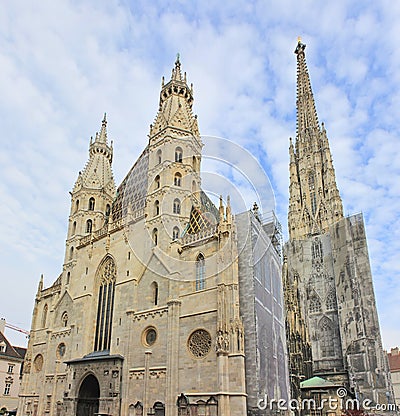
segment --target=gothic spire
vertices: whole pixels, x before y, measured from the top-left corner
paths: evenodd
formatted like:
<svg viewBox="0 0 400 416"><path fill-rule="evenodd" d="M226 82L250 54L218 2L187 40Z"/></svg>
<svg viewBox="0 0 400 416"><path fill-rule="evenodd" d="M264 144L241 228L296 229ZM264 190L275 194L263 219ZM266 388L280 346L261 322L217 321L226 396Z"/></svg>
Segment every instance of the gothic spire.
<svg viewBox="0 0 400 416"><path fill-rule="evenodd" d="M102 122L100 132L97 132L94 141L90 140L89 153L89 159L82 172L81 171L75 184L73 192L75 192L83 187L89 189L104 189L112 196L115 192L115 184L111 167L113 155L112 141L110 147L107 142L107 124L106 115L105 113Z"/></svg>
<svg viewBox="0 0 400 416"><path fill-rule="evenodd" d="M297 108L297 138L301 140L311 139L311 138L319 129L318 119L309 75L305 57L305 49L306 45L302 43L299 37L297 46L294 52L297 56L297 100L296 104Z"/></svg>
<svg viewBox="0 0 400 416"><path fill-rule="evenodd" d="M289 233L291 239L304 238L311 235L326 232L333 223L343 217L343 208L337 185L326 131L324 125L320 128L305 57L305 46L299 38L295 53L297 57L297 131L295 147L290 140L289 150L290 158L290 183L289 192L290 196L288 213Z"/></svg>
<svg viewBox="0 0 400 416"><path fill-rule="evenodd" d="M175 62L170 81L166 84L163 77L162 80L158 113L154 122L150 127L150 139L169 127L173 128L175 132L181 132L181 136L187 136L188 133L195 137L199 137L197 118L192 112L193 100L193 87L187 85L186 73L182 74L180 58L178 54Z"/></svg>
<svg viewBox="0 0 400 416"><path fill-rule="evenodd" d="M102 122L100 133L97 133L96 136L96 140L98 143L102 143L107 144L107 126L106 113L104 113L104 116Z"/></svg>

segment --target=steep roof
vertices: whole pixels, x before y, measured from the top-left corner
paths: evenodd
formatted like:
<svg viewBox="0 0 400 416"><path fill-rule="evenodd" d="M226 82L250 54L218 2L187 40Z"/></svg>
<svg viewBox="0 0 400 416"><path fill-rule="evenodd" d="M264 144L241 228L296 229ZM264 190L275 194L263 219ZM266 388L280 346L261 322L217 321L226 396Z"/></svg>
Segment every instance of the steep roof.
<svg viewBox="0 0 400 416"><path fill-rule="evenodd" d="M123 217L127 214L128 208L133 212L145 208L146 195L148 186L148 178L147 174L149 162L149 156L148 147L146 147L120 185L117 190L117 195L112 208L112 212L113 222Z"/></svg>
<svg viewBox="0 0 400 416"><path fill-rule="evenodd" d="M5 345L6 347L5 352L0 351L0 358L4 357L4 358L8 357L12 358L23 359L25 355L26 351L26 348L20 347L15 347L11 345L11 344L2 332L0 332L0 345Z"/></svg>

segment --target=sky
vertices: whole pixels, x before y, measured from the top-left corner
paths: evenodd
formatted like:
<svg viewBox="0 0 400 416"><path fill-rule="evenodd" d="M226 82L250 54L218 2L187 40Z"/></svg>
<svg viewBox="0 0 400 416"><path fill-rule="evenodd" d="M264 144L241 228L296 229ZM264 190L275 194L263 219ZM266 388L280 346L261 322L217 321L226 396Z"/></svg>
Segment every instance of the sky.
<svg viewBox="0 0 400 416"><path fill-rule="evenodd" d="M0 220L1 297L0 316L18 327L29 329L36 290L42 273L46 287L51 285L62 270L71 188L88 158L89 139L100 129L103 113L107 112L108 136L114 143L113 171L118 185L147 144L150 123L156 115L162 75L168 80L178 52L189 82L194 84L194 111L198 116L202 136L225 140L245 150L235 153L237 159L242 153L255 159L250 163L246 158L236 161L251 183L254 164L261 166L273 189L275 209L287 239L288 171L288 140L296 135L296 57L293 52L299 35L307 46L306 54L319 120L324 121L331 147L338 184L346 214L363 212L365 221L384 348L400 346L400 256L400 47L400 2L382 0L366 1L273 0L267 1L166 1L66 0L33 2L16 0L2 3L0 11L0 194L2 205ZM255 198L234 171L217 166L212 158L204 157L205 174L218 170L242 196L249 209ZM26 342L25 337L9 329L6 333L10 340L20 345ZM232 166L232 155L225 157L226 166ZM261 195L266 188L257 183L256 188ZM205 145L204 155L214 155Z"/></svg>

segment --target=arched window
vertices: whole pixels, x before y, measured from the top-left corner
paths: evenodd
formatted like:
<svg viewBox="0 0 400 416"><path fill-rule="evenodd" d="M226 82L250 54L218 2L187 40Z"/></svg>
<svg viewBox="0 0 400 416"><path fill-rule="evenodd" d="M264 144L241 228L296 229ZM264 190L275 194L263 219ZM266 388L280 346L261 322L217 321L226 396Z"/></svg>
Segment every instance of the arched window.
<svg viewBox="0 0 400 416"><path fill-rule="evenodd" d="M204 255L200 253L197 258L196 263L196 290L201 290L205 288L205 260Z"/></svg>
<svg viewBox="0 0 400 416"><path fill-rule="evenodd" d="M320 342L320 348L322 357L327 357L335 355L334 348L334 332L332 327L332 323L330 319L326 317L323 317L320 322L319 326Z"/></svg>
<svg viewBox="0 0 400 416"><path fill-rule="evenodd" d="M49 305L45 304L43 309L42 316L42 320L41 324L42 328L45 328L47 324L48 307L48 306Z"/></svg>
<svg viewBox="0 0 400 416"><path fill-rule="evenodd" d="M311 200L311 205L312 213L314 216L317 210L317 205L316 196L315 192L312 192L310 196Z"/></svg>
<svg viewBox="0 0 400 416"><path fill-rule="evenodd" d="M64 312L62 315L61 319L62 325L62 326L67 327L68 323L68 316L67 312Z"/></svg>
<svg viewBox="0 0 400 416"><path fill-rule="evenodd" d="M108 204L106 205L106 209L105 213L106 217L110 217L109 216L111 212L111 209L110 204Z"/></svg>
<svg viewBox="0 0 400 416"><path fill-rule="evenodd" d="M72 260L73 259L74 251L74 247L71 247L70 250L69 256L69 260Z"/></svg>
<svg viewBox="0 0 400 416"><path fill-rule="evenodd" d="M179 162L182 163L183 157L183 152L181 148L179 147L178 146L175 150L175 162Z"/></svg>
<svg viewBox="0 0 400 416"><path fill-rule="evenodd" d="M152 298L152 302L156 307L158 304L158 296L159 292L158 285L156 282L153 282L151 285Z"/></svg>
<svg viewBox="0 0 400 416"><path fill-rule="evenodd" d="M157 163L160 164L162 161L162 152L160 148L157 152L157 156L156 154L157 159Z"/></svg>
<svg viewBox="0 0 400 416"><path fill-rule="evenodd" d="M75 212L78 211L79 207L79 200L76 200L75 207Z"/></svg>
<svg viewBox="0 0 400 416"><path fill-rule="evenodd" d="M154 230L153 228L152 236L154 245L157 245L158 243L158 231L156 227Z"/></svg>
<svg viewBox="0 0 400 416"><path fill-rule="evenodd" d="M160 187L160 177L158 174L155 178L154 183L155 181L155 189L159 189Z"/></svg>
<svg viewBox="0 0 400 416"><path fill-rule="evenodd" d="M335 294L333 290L331 290L327 296L326 301L326 309L329 310L335 310L336 308L336 298Z"/></svg>
<svg viewBox="0 0 400 416"><path fill-rule="evenodd" d="M177 240L179 237L179 229L176 225L173 229L173 231L172 236L173 240Z"/></svg>
<svg viewBox="0 0 400 416"><path fill-rule="evenodd" d="M100 266L97 273L97 277L99 281L99 285L98 306L96 324L95 342L94 349L95 351L110 350L113 311L116 273L116 268L114 260L111 257L107 256Z"/></svg>
<svg viewBox="0 0 400 416"><path fill-rule="evenodd" d="M196 183L193 179L192 184L192 192L195 193L197 189Z"/></svg>
<svg viewBox="0 0 400 416"><path fill-rule="evenodd" d="M315 294L311 296L309 303L309 309L310 313L322 312L321 311L321 302L319 298L316 294Z"/></svg>
<svg viewBox="0 0 400 416"><path fill-rule="evenodd" d="M192 161L193 165L193 170L196 171L197 171L197 160L196 156L193 156L193 163Z"/></svg>
<svg viewBox="0 0 400 416"><path fill-rule="evenodd" d="M309 189L310 191L314 190L315 186L315 177L313 172L310 172L308 177L308 181Z"/></svg>
<svg viewBox="0 0 400 416"><path fill-rule="evenodd" d="M74 221L72 227L72 235L75 235L76 231L76 224L77 226L76 221Z"/></svg>
<svg viewBox="0 0 400 416"><path fill-rule="evenodd" d="M88 210L89 209L91 211L93 211L95 207L95 200L92 196L89 200Z"/></svg>
<svg viewBox="0 0 400 416"><path fill-rule="evenodd" d="M92 226L93 224L91 219L88 219L86 223L86 233L91 233L92 231Z"/></svg>
<svg viewBox="0 0 400 416"><path fill-rule="evenodd" d="M173 203L173 213L176 214L180 214L181 212L181 204L179 199L175 199Z"/></svg>
<svg viewBox="0 0 400 416"><path fill-rule="evenodd" d="M156 200L154 204L154 215L157 216L160 214L160 205L158 200Z"/></svg>
<svg viewBox="0 0 400 416"><path fill-rule="evenodd" d="M174 185L177 186L181 186L181 180L182 176L178 171L176 174L175 172L174 179Z"/></svg>
<svg viewBox="0 0 400 416"><path fill-rule="evenodd" d="M69 284L70 282L70 272L67 272L66 284Z"/></svg>

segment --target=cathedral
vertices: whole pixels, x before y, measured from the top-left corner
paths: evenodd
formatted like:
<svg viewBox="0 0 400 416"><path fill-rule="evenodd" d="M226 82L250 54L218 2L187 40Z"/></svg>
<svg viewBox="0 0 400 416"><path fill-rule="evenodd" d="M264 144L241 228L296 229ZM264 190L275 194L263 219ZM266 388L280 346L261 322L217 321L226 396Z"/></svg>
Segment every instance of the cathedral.
<svg viewBox="0 0 400 416"><path fill-rule="evenodd" d="M317 378L348 388L349 392L372 397L378 403L390 389L383 356L363 222L360 215L344 218L325 129L319 127L304 54L305 45L299 42L296 49L298 66L296 143L290 145L289 239L282 254L280 224L273 213L260 214L257 205L243 213L232 213L229 196L215 205L202 189L201 177L202 143L197 117L193 112L193 86L188 84L178 56L168 82L162 81L158 110L143 151L119 186L115 184L112 171L113 145L107 135L107 121L104 115L100 130L89 143L89 158L73 187L62 271L51 286L45 288L41 278L36 295L17 415L82 416L142 416L155 415L178 416L224 416L267 415L277 411L259 405L266 399L286 399L301 397L305 382Z"/></svg>
<svg viewBox="0 0 400 416"><path fill-rule="evenodd" d="M272 397L288 397L289 389L278 222L272 214L269 222L262 222L257 207L235 216L231 211L229 196L216 207L202 189L200 173L203 146L196 116L192 113L193 89L187 83L178 57L169 82L162 81L158 112L151 126L147 145L117 189L112 172L113 149L107 137L107 122L104 116L100 131L90 142L88 162L78 176L71 193L71 205L62 273L49 288L44 288L42 279L37 291L19 406L19 415L182 415L243 415L257 410L258 397L267 392Z"/></svg>
<svg viewBox="0 0 400 416"><path fill-rule="evenodd" d="M295 51L297 58L297 132L295 145L291 139L289 148L290 160L289 170L290 178L288 219L289 240L284 246L283 277L284 285L288 351L291 379L291 394L294 399L305 397L301 388L311 387L316 390L325 387L343 386L348 395L361 401L370 399L371 403L388 404L394 398L386 360L383 352L364 225L362 213L344 217L341 198L337 187L327 133L323 124L319 125L305 57L305 45L299 41Z"/></svg>

